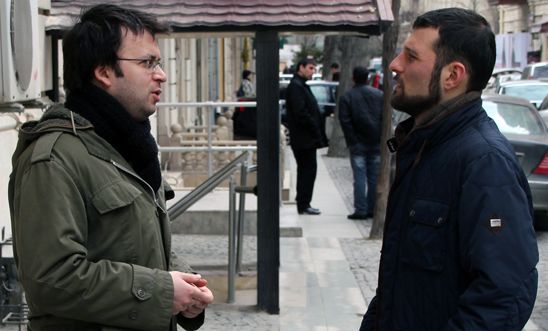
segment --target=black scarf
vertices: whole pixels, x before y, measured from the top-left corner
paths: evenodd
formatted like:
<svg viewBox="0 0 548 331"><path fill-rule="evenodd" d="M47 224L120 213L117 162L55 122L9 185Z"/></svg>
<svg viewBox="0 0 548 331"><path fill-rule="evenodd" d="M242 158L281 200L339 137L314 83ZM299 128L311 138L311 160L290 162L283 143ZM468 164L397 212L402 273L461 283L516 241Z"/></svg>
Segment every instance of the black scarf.
<svg viewBox="0 0 548 331"><path fill-rule="evenodd" d="M156 191L161 187L161 171L158 158L158 148L155 140L150 132L151 128L149 119L142 122L136 122L120 103L113 97L98 87L91 85L82 90L69 93L65 103L66 107L90 121L94 126L96 133L112 145L131 165L137 174L143 179Z"/></svg>

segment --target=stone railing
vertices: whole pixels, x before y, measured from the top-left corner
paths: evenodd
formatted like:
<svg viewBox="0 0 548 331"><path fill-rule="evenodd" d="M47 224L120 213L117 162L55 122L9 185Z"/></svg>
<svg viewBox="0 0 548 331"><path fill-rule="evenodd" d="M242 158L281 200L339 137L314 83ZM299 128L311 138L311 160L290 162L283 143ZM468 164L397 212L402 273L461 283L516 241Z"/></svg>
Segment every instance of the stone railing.
<svg viewBox="0 0 548 331"><path fill-rule="evenodd" d="M192 127L191 130L185 129L180 124L175 124L170 127L171 133L167 155L164 153L163 162L164 175L170 184L176 188L182 188L195 187L232 160L244 150L249 151L250 155L248 162L256 165L256 140L233 140L233 133L231 116L232 112L228 111L216 119L216 124L212 129L212 135L209 141L206 127ZM280 140L281 174L282 182L285 174L283 158L284 152L285 138L282 130ZM256 173L248 174L248 185L256 185Z"/></svg>

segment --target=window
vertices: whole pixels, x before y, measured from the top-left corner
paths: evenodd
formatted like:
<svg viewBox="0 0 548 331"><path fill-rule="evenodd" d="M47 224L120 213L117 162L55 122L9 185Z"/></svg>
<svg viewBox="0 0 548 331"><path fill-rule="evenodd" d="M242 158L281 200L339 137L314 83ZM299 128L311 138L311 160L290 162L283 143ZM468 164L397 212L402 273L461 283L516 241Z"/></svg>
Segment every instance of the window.
<svg viewBox="0 0 548 331"><path fill-rule="evenodd" d="M543 133L542 125L529 107L513 104L488 101L483 101L483 106L489 117L493 118L499 129L503 134L534 135Z"/></svg>

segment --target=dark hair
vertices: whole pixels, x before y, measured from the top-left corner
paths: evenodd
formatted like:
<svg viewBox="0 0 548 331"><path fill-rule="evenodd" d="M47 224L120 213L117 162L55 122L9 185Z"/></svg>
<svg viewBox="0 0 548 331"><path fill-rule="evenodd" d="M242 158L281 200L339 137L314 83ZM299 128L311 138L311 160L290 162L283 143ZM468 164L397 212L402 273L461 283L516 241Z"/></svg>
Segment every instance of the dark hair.
<svg viewBox="0 0 548 331"><path fill-rule="evenodd" d="M437 56L436 67L440 68L453 61L460 61L465 65L470 75L468 91L480 91L484 89L492 73L496 58L496 50L495 37L489 24L484 17L471 10L459 8L446 8L427 12L417 18L413 25L413 29L430 27L438 29L439 38L434 46Z"/></svg>
<svg viewBox="0 0 548 331"><path fill-rule="evenodd" d="M246 69L244 70L243 70L242 74L242 78L245 79L247 79L248 78L251 73L252 75L252 71Z"/></svg>
<svg viewBox="0 0 548 331"><path fill-rule="evenodd" d="M94 68L103 65L113 67L117 76L123 76L117 62L117 53L122 42L123 27L137 35L142 35L146 30L154 37L156 33L166 32L167 28L150 15L141 11L126 9L115 5L103 4L86 9L82 13L80 19L66 34L63 39L64 76L64 86L67 92L81 90L92 81Z"/></svg>
<svg viewBox="0 0 548 331"><path fill-rule="evenodd" d="M331 68L335 69L339 69L339 64L336 62L335 62L331 64L330 67Z"/></svg>
<svg viewBox="0 0 548 331"><path fill-rule="evenodd" d="M361 66L356 66L353 70L353 79L355 83L355 84L359 85L366 84L369 74L369 72L365 67Z"/></svg>
<svg viewBox="0 0 548 331"><path fill-rule="evenodd" d="M298 71L301 66L306 66L310 64L316 65L316 61L311 57L307 57L298 61L297 66L296 65L297 71Z"/></svg>

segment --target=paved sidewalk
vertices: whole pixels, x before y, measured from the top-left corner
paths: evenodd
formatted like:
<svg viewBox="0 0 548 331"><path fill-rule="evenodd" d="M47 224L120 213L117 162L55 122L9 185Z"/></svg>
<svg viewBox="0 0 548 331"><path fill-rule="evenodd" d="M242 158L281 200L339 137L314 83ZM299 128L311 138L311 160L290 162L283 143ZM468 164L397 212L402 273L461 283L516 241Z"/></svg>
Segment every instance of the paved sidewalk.
<svg viewBox="0 0 548 331"><path fill-rule="evenodd" d="M282 205L280 211L280 227L302 228L302 237L280 237L280 291L279 295L280 315L270 315L256 310L256 290L237 290L235 304L215 303L208 308L204 330L236 330L241 331L270 330L293 331L317 331L358 330L368 302L374 293L380 247L380 241L364 240L362 232L367 232L372 220L360 221L349 221L346 217L350 212L348 203L332 178L334 172L346 179L334 178L345 183L351 182L351 174L348 159L340 170L325 157L326 150L320 150L318 154L318 170L312 205L322 210L321 216L298 215L292 196L290 202ZM218 271L227 262L227 236L176 235L173 239L175 253L188 256L188 262L192 265L214 265ZM243 265L250 268L252 274L256 269L256 236L244 236L244 246ZM360 256L360 261L367 260L366 265L348 261L346 257L353 245L359 245L366 244L370 257ZM286 159L289 169L295 169L294 160L289 153ZM292 171L292 193L294 196L295 171ZM361 273L360 277L354 277L353 270L357 268ZM333 168L328 170L326 164Z"/></svg>
<svg viewBox="0 0 548 331"><path fill-rule="evenodd" d="M346 216L349 212L346 203L339 193L324 163L324 149L318 153L318 170L313 199L311 205L322 210L321 216L297 215L296 205L283 205L280 214L280 226L302 227L303 238L281 238L280 244L281 254L280 279L280 330L323 330L358 330L370 293L365 298L352 272L350 264L346 258L341 240L364 240L356 221L347 220Z"/></svg>
<svg viewBox="0 0 548 331"><path fill-rule="evenodd" d="M282 204L280 211L280 227L301 227L303 237L281 237L280 242L280 315L270 315L258 311L253 307L256 303L256 290L241 290L236 292L236 304L231 305L221 303L213 304L208 310L203 330L232 330L245 331L250 330L317 331L358 330L368 302L371 298L375 290L380 246L380 241L365 240L362 233L368 233L371 221L351 221L346 219L346 215L350 213L348 201L337 187L341 183L335 183L333 178L346 184L351 183L351 175L348 160L338 169L338 165L330 162L331 158L324 157L326 150L321 150L318 154L318 171L312 205L322 210L321 216L298 215L295 204L291 202ZM186 252L190 258L190 265L202 263L204 259L220 266L227 260L226 249L226 236L183 236L173 239L181 253ZM243 265L251 265L256 261L256 236L246 236L244 240L244 250ZM355 261L349 262L346 256L351 256L354 245L365 246L368 256L363 256L363 246L360 250L360 261L368 261L364 264ZM289 167L295 169L294 158L288 157ZM354 276L353 269L361 271L359 277ZM294 170L291 183L295 185ZM325 164L331 166L329 171Z"/></svg>

